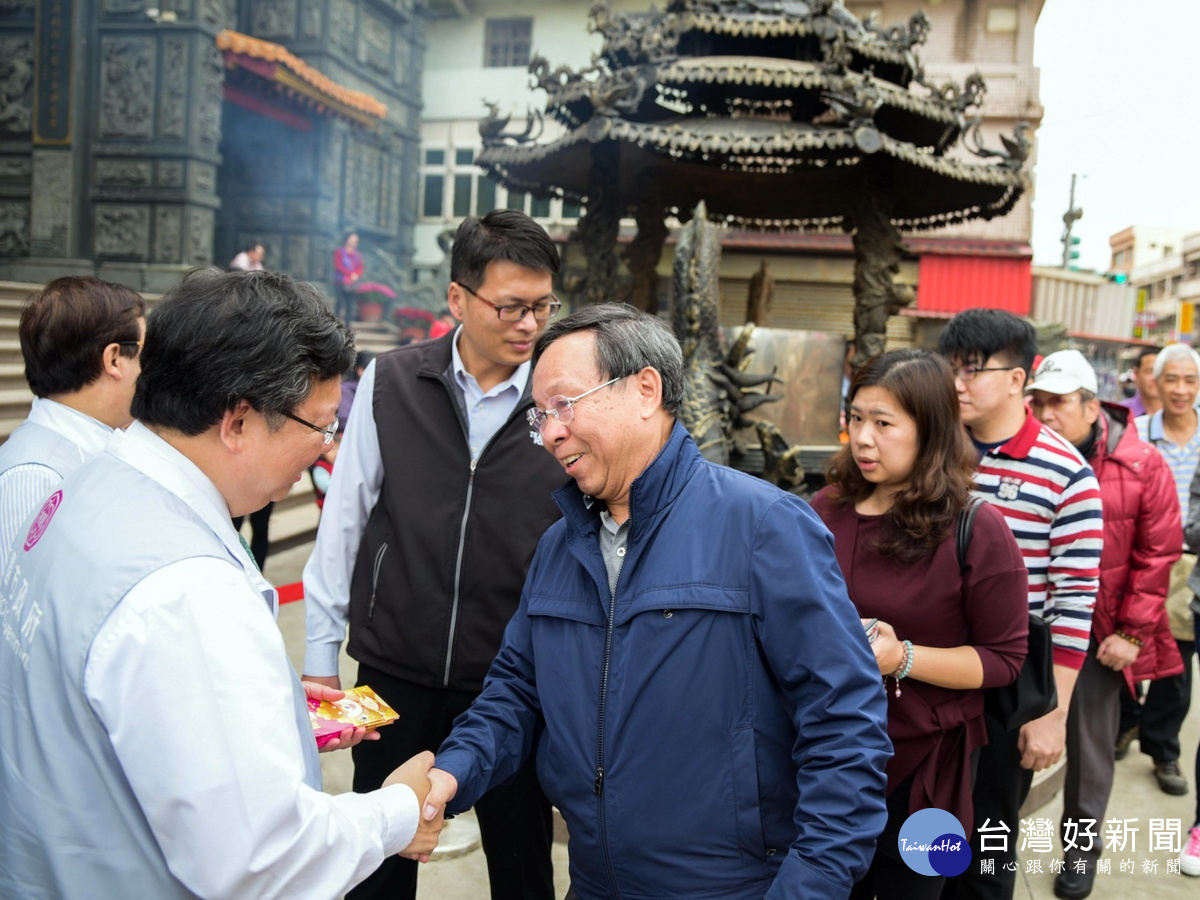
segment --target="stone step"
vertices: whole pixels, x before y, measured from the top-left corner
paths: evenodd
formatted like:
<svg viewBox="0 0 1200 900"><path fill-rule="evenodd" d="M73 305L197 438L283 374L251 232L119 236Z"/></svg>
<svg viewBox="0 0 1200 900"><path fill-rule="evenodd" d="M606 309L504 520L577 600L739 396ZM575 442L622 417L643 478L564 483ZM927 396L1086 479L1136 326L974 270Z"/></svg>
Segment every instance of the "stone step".
<svg viewBox="0 0 1200 900"><path fill-rule="evenodd" d="M21 352L19 341L14 330L11 335L0 333L0 364L23 363L23 358Z"/></svg>
<svg viewBox="0 0 1200 900"><path fill-rule="evenodd" d="M0 389L0 419L9 419L16 418L20 420L27 416L34 397L27 385L18 387L11 387Z"/></svg>
<svg viewBox="0 0 1200 900"><path fill-rule="evenodd" d="M14 330L18 324L21 312L25 305L26 300L13 297L4 296L0 296L0 323L7 325L11 324Z"/></svg>
<svg viewBox="0 0 1200 900"><path fill-rule="evenodd" d="M0 390L14 390L28 387L25 377L24 363L9 363L0 363Z"/></svg>

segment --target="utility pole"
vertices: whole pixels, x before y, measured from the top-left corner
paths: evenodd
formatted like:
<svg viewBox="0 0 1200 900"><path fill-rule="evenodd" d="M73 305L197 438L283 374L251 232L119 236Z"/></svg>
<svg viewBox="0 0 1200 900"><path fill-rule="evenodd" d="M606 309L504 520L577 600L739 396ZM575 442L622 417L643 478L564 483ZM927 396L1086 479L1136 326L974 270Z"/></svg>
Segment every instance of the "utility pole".
<svg viewBox="0 0 1200 900"><path fill-rule="evenodd" d="M1064 213L1063 218L1065 228L1062 238L1063 248L1061 268L1066 269L1070 267L1072 262L1079 258L1079 250L1076 249L1081 239L1072 236L1073 224L1083 216L1083 210L1075 205L1075 192L1077 175L1073 173L1071 177L1071 186L1068 210Z"/></svg>

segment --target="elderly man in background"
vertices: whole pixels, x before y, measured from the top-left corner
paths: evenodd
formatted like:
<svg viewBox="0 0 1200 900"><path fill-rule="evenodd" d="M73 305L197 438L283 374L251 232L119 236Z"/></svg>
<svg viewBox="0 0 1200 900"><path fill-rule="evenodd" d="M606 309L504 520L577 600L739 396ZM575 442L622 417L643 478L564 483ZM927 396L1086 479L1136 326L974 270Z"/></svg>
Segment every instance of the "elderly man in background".
<svg viewBox="0 0 1200 900"><path fill-rule="evenodd" d="M145 333L144 300L129 288L90 277L71 276L51 281L23 308L18 331L27 381L35 397L28 417L0 448L0 571L20 527L59 483L103 447L115 429L130 425L130 405L140 368L139 358Z"/></svg>
<svg viewBox="0 0 1200 900"><path fill-rule="evenodd" d="M621 896L711 898L845 898L866 869L885 819L886 707L876 665L833 554L830 535L806 503L757 478L706 461L677 417L683 400L684 376L680 346L663 321L623 305L607 304L587 307L546 329L534 352L532 433L573 481L554 494L564 516L539 542L521 599L481 694L439 749L427 815L452 796L458 811L534 757L547 796L562 811L570 832L571 896L591 900Z"/></svg>
<svg viewBox="0 0 1200 900"><path fill-rule="evenodd" d="M353 360L353 341L313 289L277 275L197 273L169 292L151 317L132 412L139 420L61 484L13 546L0 579L0 696L0 882L8 895L22 897L337 897L393 853L426 856L436 843L437 817L421 825L417 805L426 795L431 753L409 760L373 794L324 795L304 689L291 668L275 618L278 599L238 540L229 519L285 496L335 433L340 376ZM313 688L328 700L342 695Z"/></svg>
<svg viewBox="0 0 1200 900"><path fill-rule="evenodd" d="M1166 602L1170 624L1184 667L1182 673L1150 682L1141 706L1133 697L1124 699L1116 755L1123 758L1135 736L1142 753L1152 758L1154 775L1160 789L1171 795L1186 795L1189 786L1179 764L1181 753L1179 733L1189 709L1191 696L1191 662L1194 652L1194 625L1190 604L1193 593L1186 583L1198 557L1186 551L1172 569ZM1156 357L1154 374L1162 404L1157 412L1134 419L1140 439L1156 447L1166 460L1173 476L1182 522L1188 522L1190 484L1200 462L1200 410L1196 406L1200 385L1200 355L1185 343L1168 344ZM1181 529L1180 545L1185 546Z"/></svg>
<svg viewBox="0 0 1200 900"><path fill-rule="evenodd" d="M1182 671L1182 663L1167 620L1165 601L1171 567L1180 556L1178 508L1174 480L1162 455L1138 438L1127 408L1099 400L1096 372L1078 350L1063 350L1046 356L1028 389L1034 416L1070 442L1090 464L1100 485L1104 530L1099 593L1093 615L1089 649L1073 691L1067 721L1067 756L1062 827L1066 865L1055 881L1056 896L1073 900L1090 895L1101 849L1099 838L1088 840L1085 832L1099 833L1111 792L1115 763L1111 747L1118 731L1121 695L1131 695L1135 681L1177 675Z"/></svg>

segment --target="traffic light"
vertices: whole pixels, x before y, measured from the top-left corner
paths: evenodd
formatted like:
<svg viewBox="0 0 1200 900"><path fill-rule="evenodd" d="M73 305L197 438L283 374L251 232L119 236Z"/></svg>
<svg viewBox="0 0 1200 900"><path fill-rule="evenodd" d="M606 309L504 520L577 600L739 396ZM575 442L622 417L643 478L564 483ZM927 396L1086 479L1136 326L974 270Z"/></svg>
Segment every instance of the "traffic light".
<svg viewBox="0 0 1200 900"><path fill-rule="evenodd" d="M1080 251L1077 249L1081 240L1079 236L1070 236L1068 240L1068 259L1073 261L1078 259L1080 255Z"/></svg>
<svg viewBox="0 0 1200 900"><path fill-rule="evenodd" d="M1117 284L1125 284L1128 280L1128 274L1123 272L1112 272L1107 274L1107 279L1111 282Z"/></svg>

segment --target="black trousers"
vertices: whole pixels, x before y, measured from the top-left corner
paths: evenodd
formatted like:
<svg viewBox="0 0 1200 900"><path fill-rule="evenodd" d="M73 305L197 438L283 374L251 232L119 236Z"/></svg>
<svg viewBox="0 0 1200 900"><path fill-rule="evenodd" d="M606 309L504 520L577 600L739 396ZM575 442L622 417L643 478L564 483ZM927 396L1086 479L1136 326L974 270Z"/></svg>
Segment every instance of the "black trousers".
<svg viewBox="0 0 1200 900"><path fill-rule="evenodd" d="M1141 704L1127 693L1122 691L1120 732L1136 726L1140 750L1158 763L1179 760L1181 755L1179 733L1190 707L1192 658L1195 650L1195 642L1176 640L1184 665L1183 674L1151 681Z"/></svg>
<svg viewBox="0 0 1200 900"><path fill-rule="evenodd" d="M914 871L902 860L898 844L901 828L909 816L912 780L910 779L897 787L887 799L888 818L883 831L877 840L875 853L867 874L853 886L849 900L938 900L947 879L940 876L928 876Z"/></svg>
<svg viewBox="0 0 1200 900"><path fill-rule="evenodd" d="M971 837L973 864L962 874L947 881L941 897L956 900L1011 900L1015 889L1017 870L1016 849L1020 840L1019 811L1027 796L1032 782L1033 772L1020 766L1021 753L1018 748L1019 731L1009 731L985 711L989 743L979 751L977 774L973 791L975 823ZM980 830L986 821L990 832L987 836L989 847L996 846L998 835L1005 833L993 831L1002 823L1009 829L1005 849L983 851ZM981 864L984 859L992 859L995 874L981 874Z"/></svg>
<svg viewBox="0 0 1200 900"><path fill-rule="evenodd" d="M492 900L555 900L551 854L553 827L551 806L540 789L532 760L511 781L490 790L475 806L488 867ZM467 709L476 696L475 692L442 690L415 685L365 665L360 665L358 684L368 684L401 715L397 722L380 730L381 740L362 743L352 750L354 764L353 791L366 792L379 788L387 776L400 764L423 750L435 751L449 733L454 719ZM383 900L416 900L418 863L392 856L375 872L346 896L352 900L379 898Z"/></svg>

